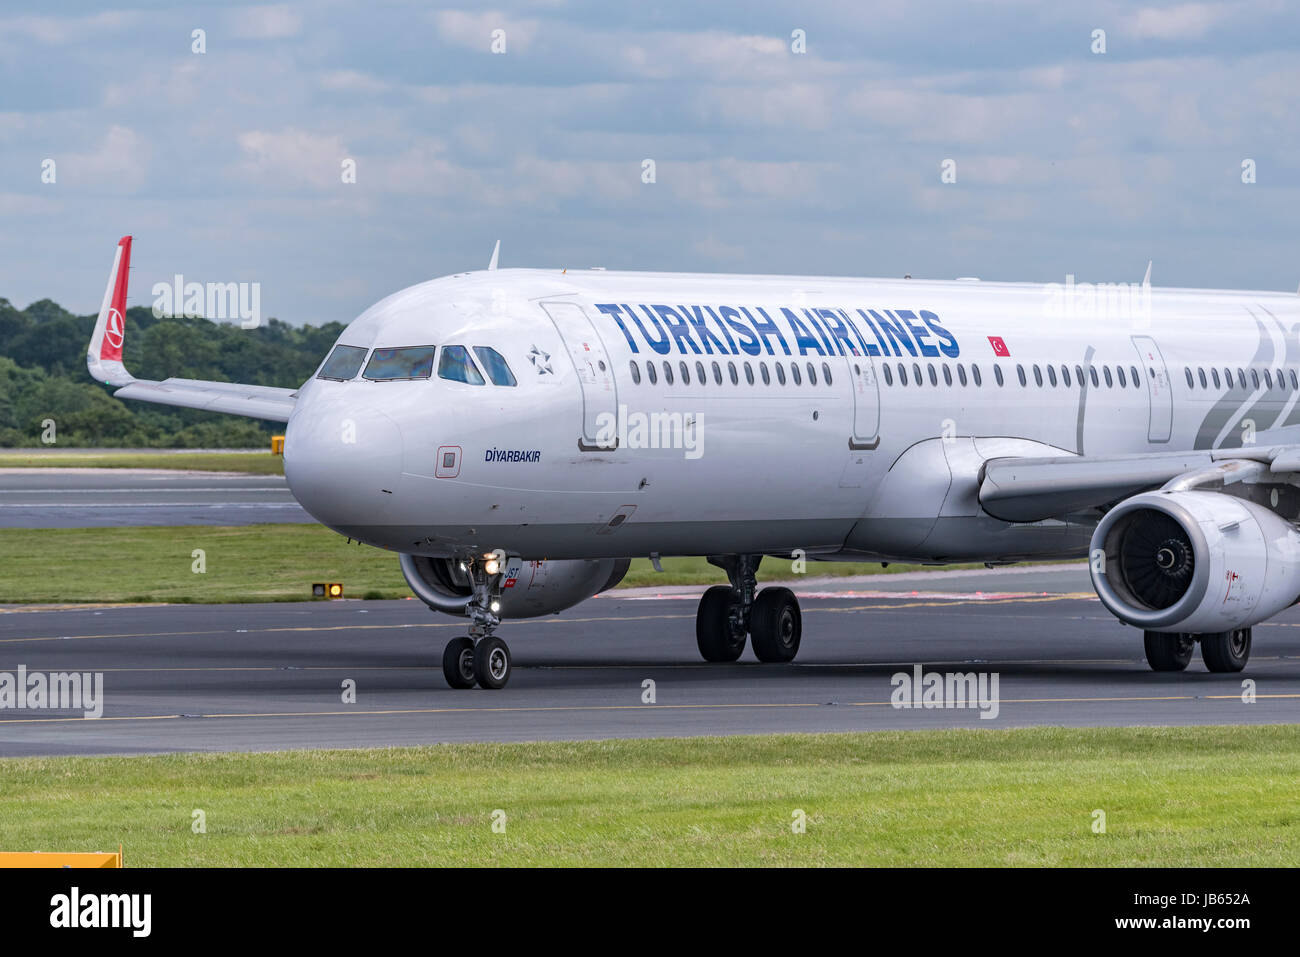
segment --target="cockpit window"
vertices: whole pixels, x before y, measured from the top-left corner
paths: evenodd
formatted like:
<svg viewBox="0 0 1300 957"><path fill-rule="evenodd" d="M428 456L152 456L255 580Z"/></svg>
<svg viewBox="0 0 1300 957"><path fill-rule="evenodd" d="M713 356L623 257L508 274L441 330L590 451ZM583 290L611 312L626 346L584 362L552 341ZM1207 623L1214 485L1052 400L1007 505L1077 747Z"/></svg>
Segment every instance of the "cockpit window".
<svg viewBox="0 0 1300 957"><path fill-rule="evenodd" d="M438 374L440 378L476 385L484 385L485 381L473 362L467 349L460 345L449 345L443 347L439 363Z"/></svg>
<svg viewBox="0 0 1300 957"><path fill-rule="evenodd" d="M474 352L493 384L499 386L516 386L517 382L504 358L494 348L483 346L475 346Z"/></svg>
<svg viewBox="0 0 1300 957"><path fill-rule="evenodd" d="M435 350L435 346L413 346L415 347L383 348L374 350L363 374L364 378L372 380L419 379L431 377Z"/></svg>
<svg viewBox="0 0 1300 957"><path fill-rule="evenodd" d="M367 352L367 348L345 345L337 345L326 360L318 374L318 378L344 381L354 378L361 367Z"/></svg>

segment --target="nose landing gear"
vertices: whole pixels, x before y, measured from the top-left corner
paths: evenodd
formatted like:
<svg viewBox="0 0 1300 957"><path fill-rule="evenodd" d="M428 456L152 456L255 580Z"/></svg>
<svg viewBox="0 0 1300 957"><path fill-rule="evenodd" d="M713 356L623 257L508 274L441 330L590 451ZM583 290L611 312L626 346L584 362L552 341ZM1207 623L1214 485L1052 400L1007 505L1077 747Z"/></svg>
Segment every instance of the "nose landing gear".
<svg viewBox="0 0 1300 957"><path fill-rule="evenodd" d="M449 686L456 689L473 688L476 684L485 689L498 690L508 683L512 668L512 662L507 644L492 633L500 624L498 600L505 563L503 559L492 557L467 562L473 595L464 611L470 619L469 635L452 638L445 647L442 660L444 675Z"/></svg>

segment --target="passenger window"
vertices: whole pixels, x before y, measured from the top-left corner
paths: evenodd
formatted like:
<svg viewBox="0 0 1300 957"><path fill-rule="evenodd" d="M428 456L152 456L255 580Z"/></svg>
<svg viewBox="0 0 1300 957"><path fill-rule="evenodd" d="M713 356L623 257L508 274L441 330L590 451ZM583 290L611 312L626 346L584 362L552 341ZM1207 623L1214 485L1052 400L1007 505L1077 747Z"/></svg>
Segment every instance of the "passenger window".
<svg viewBox="0 0 1300 957"><path fill-rule="evenodd" d="M1140 376L1137 367L1131 366L1130 371L1132 384L1134 388L1140 388Z"/></svg>
<svg viewBox="0 0 1300 957"><path fill-rule="evenodd" d="M1203 368L1198 368L1197 372L1200 385L1203 388L1208 388L1207 378ZM1266 375L1267 377L1267 370Z"/></svg>
<svg viewBox="0 0 1300 957"><path fill-rule="evenodd" d="M1185 375L1188 387L1193 389L1195 386L1192 373L1189 367L1185 367Z"/></svg>
<svg viewBox="0 0 1300 957"><path fill-rule="evenodd" d="M682 360L679 365L681 380L684 385L690 385L690 372L686 362Z"/></svg>
<svg viewBox="0 0 1300 957"><path fill-rule="evenodd" d="M1057 387L1057 379L1054 367L1049 365L1046 368L1049 384L1053 387Z"/></svg>
<svg viewBox="0 0 1300 957"><path fill-rule="evenodd" d="M975 387L982 387L982 379L980 370L977 364L972 363L971 373Z"/></svg>
<svg viewBox="0 0 1300 957"><path fill-rule="evenodd" d="M775 362L774 366L778 383L783 386L786 384L786 376L784 367L780 362Z"/></svg>
<svg viewBox="0 0 1300 957"><path fill-rule="evenodd" d="M891 386L893 385L893 378L890 368L887 363L881 365L886 385Z"/></svg>
<svg viewBox="0 0 1300 957"><path fill-rule="evenodd" d="M1122 388L1127 387L1127 384L1125 371L1122 366L1118 366L1116 372L1119 386Z"/></svg>
<svg viewBox="0 0 1300 957"><path fill-rule="evenodd" d="M1076 380L1080 388L1085 387L1085 376L1082 367L1077 364L1074 371Z"/></svg>
<svg viewBox="0 0 1300 957"><path fill-rule="evenodd" d="M950 367L946 363L942 365L945 385L952 386L953 380Z"/></svg>
<svg viewBox="0 0 1300 957"><path fill-rule="evenodd" d="M1258 389L1260 385L1258 370L1253 368L1251 370L1251 376L1252 386L1254 389Z"/></svg>
<svg viewBox="0 0 1300 957"><path fill-rule="evenodd" d="M761 377L764 385L770 385L771 381L769 370L765 362L760 362L759 368Z"/></svg>
<svg viewBox="0 0 1300 957"><path fill-rule="evenodd" d="M1027 379L1023 365L1018 364L1016 368L1019 382L1022 387L1027 386Z"/></svg>
<svg viewBox="0 0 1300 957"><path fill-rule="evenodd" d="M516 386L517 382L504 358L493 347L475 346L474 352L487 374L492 383L497 386Z"/></svg>
<svg viewBox="0 0 1300 957"><path fill-rule="evenodd" d="M1094 388L1099 387L1100 384L1097 369L1094 365L1089 368L1089 374L1091 383Z"/></svg>
<svg viewBox="0 0 1300 957"><path fill-rule="evenodd" d="M664 360L662 364L663 368L663 377L666 385L672 386L674 382L674 376L672 367L670 361Z"/></svg>
<svg viewBox="0 0 1300 957"><path fill-rule="evenodd" d="M999 387L1004 386L1004 378L1002 370L1000 366L995 364L994 371L995 379Z"/></svg>
<svg viewBox="0 0 1300 957"><path fill-rule="evenodd" d="M374 349L363 373L364 378L372 380L420 379L431 377L435 350L434 346ZM460 349L468 362L468 355L462 345L457 347L445 347ZM478 384L482 384L482 377L478 376ZM473 374L478 375L476 368Z"/></svg>
<svg viewBox="0 0 1300 957"><path fill-rule="evenodd" d="M802 384L801 374L797 363L791 362L791 371L792 381L795 386L798 386Z"/></svg>
<svg viewBox="0 0 1300 957"><path fill-rule="evenodd" d="M707 384L707 376L704 365L701 361L696 361L695 366L697 382L701 385Z"/></svg>
<svg viewBox="0 0 1300 957"><path fill-rule="evenodd" d="M728 362L728 374L732 385L738 385L739 380L738 375L737 368L734 362Z"/></svg>
<svg viewBox="0 0 1300 957"><path fill-rule="evenodd" d="M830 368L827 363L823 362L822 365L822 370L825 384L828 386L832 386L832 377Z"/></svg>
<svg viewBox="0 0 1300 957"><path fill-rule="evenodd" d="M1289 371L1290 376L1291 386L1293 390L1300 389L1300 382L1297 381L1297 375L1294 369Z"/></svg>
<svg viewBox="0 0 1300 957"><path fill-rule="evenodd" d="M907 376L905 367L903 363L899 363L897 367L900 385L907 386Z"/></svg>
<svg viewBox="0 0 1300 957"><path fill-rule="evenodd" d="M1211 370L1211 377L1216 390L1220 388L1220 378L1218 370L1212 367Z"/></svg>
<svg viewBox="0 0 1300 957"><path fill-rule="evenodd" d="M962 387L967 386L967 377L964 365L960 364L957 365L958 379Z"/></svg>
<svg viewBox="0 0 1300 957"><path fill-rule="evenodd" d="M657 384L657 373L653 361L647 361L646 364L647 373L650 384Z"/></svg>
<svg viewBox="0 0 1300 957"><path fill-rule="evenodd" d="M1068 366L1063 364L1061 367L1061 373L1062 381L1065 387L1069 388L1072 384L1070 372Z"/></svg>
<svg viewBox="0 0 1300 957"><path fill-rule="evenodd" d="M817 383L816 370L812 363L808 362L806 366L809 385L816 385Z"/></svg>
<svg viewBox="0 0 1300 957"><path fill-rule="evenodd" d="M918 362L913 364L914 382L918 387L923 385L923 378L921 368Z"/></svg>
<svg viewBox="0 0 1300 957"><path fill-rule="evenodd" d="M641 383L642 379L639 367L635 360L631 360L629 364L630 372L633 383L638 385Z"/></svg>
<svg viewBox="0 0 1300 957"><path fill-rule="evenodd" d="M711 364L713 376L716 385L721 385L723 381L721 370L718 362L714 361Z"/></svg>
<svg viewBox="0 0 1300 957"><path fill-rule="evenodd" d="M354 378L362 366L367 352L367 348L344 345L337 345L330 354L318 374L317 378L344 381Z"/></svg>
<svg viewBox="0 0 1300 957"><path fill-rule="evenodd" d="M746 380L748 385L754 385L755 379L752 367L749 362L744 362L743 367Z"/></svg>
<svg viewBox="0 0 1300 957"><path fill-rule="evenodd" d="M1107 387L1112 389L1113 385L1113 381L1111 371L1108 366L1103 366L1103 372Z"/></svg>
<svg viewBox="0 0 1300 957"><path fill-rule="evenodd" d="M1239 384L1242 389L1247 388L1247 382L1245 372L1240 366L1237 371Z"/></svg>

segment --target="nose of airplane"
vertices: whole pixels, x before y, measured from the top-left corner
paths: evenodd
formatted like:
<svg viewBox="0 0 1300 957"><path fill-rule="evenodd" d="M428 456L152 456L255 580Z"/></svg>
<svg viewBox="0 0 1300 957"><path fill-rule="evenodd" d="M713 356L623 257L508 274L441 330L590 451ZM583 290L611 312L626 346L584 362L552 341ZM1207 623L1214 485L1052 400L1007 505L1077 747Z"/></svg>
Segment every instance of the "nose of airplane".
<svg viewBox="0 0 1300 957"><path fill-rule="evenodd" d="M317 520L332 527L374 524L393 508L402 465L403 447L401 430L394 420L378 409L332 397L315 397L295 412L286 429L284 464L287 482L298 502Z"/></svg>

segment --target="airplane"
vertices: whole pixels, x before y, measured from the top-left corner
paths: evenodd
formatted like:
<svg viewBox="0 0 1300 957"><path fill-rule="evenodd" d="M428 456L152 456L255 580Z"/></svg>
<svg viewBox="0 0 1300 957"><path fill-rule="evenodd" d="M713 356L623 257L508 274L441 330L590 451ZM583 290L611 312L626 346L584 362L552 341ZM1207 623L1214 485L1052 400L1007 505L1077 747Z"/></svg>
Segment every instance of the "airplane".
<svg viewBox="0 0 1300 957"><path fill-rule="evenodd" d="M288 486L309 515L342 536L395 553L412 592L432 610L465 618L468 632L445 645L442 670L451 688L504 688L513 670L509 648L495 633L502 620L554 614L619 584L634 557L703 556L728 577L702 594L696 617L697 650L708 662L734 662L748 644L760 662L790 662L801 647L802 617L792 590L757 586L760 561L1006 562L1087 558L1096 595L1113 616L1142 632L1146 659L1154 671L1183 671L1197 648L1209 672L1241 672L1251 655L1252 627L1300 600L1300 297L1272 292L1151 288L1148 275L1134 296L1101 310L1076 288L1055 284L496 268L454 274L405 288L372 305L346 327L311 379L294 389L181 379L136 380L122 362L131 236L121 238L87 356L89 372L119 397L285 422L284 468Z"/></svg>

